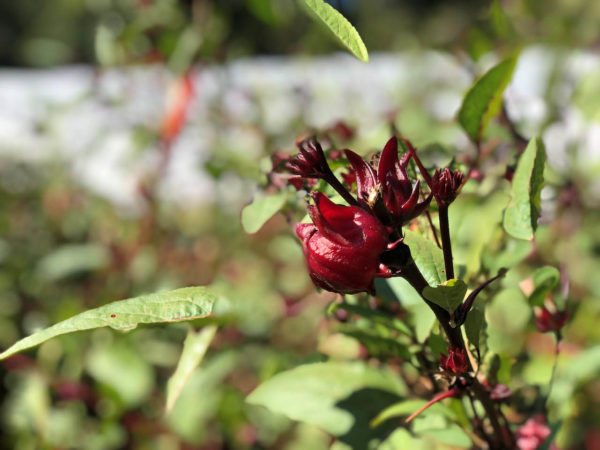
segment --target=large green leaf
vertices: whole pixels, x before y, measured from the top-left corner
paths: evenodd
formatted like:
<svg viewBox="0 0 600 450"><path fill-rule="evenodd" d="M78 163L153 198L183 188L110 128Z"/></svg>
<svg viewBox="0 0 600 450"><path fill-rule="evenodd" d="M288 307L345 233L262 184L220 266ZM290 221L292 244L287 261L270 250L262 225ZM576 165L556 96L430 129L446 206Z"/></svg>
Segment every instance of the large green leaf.
<svg viewBox="0 0 600 450"><path fill-rule="evenodd" d="M418 233L407 230L405 233L404 241L410 248L412 257L426 280L430 286L434 287L446 281L443 253L441 249L433 242L427 239Z"/></svg>
<svg viewBox="0 0 600 450"><path fill-rule="evenodd" d="M496 114L500 108L502 101L502 95L512 76L517 60L517 56L513 56L502 61L491 69L475 82L465 96L458 114L458 119L462 127L473 141L479 142L487 124L492 116Z"/></svg>
<svg viewBox="0 0 600 450"><path fill-rule="evenodd" d="M378 278L375 281L378 297L384 298L388 301L394 301L400 304L408 310L410 314L410 323L412 323L417 341L423 343L429 336L436 319L429 306L424 302L422 298L408 282L406 279L399 277L394 277L387 279Z"/></svg>
<svg viewBox="0 0 600 450"><path fill-rule="evenodd" d="M503 225L506 231L512 236L516 238L529 240L533 238L540 212L541 202L541 192L544 182L544 169L546 156L543 141L539 138L533 138L520 158L512 181L511 200L505 211Z"/></svg>
<svg viewBox="0 0 600 450"><path fill-rule="evenodd" d="M210 325L197 332L192 329L190 329L186 338L181 356L175 371L168 381L167 386L167 397L165 409L167 414L169 414L182 391L193 372L202 360L217 330L217 325Z"/></svg>
<svg viewBox="0 0 600 450"><path fill-rule="evenodd" d="M329 4L322 0L304 0L304 2L310 9L331 31L341 42L355 57L364 62L368 62L369 57L366 47L357 31L347 19Z"/></svg>
<svg viewBox="0 0 600 450"><path fill-rule="evenodd" d="M245 231L250 234L255 233L272 217L285 205L287 194L284 192L273 195L260 197L255 198L253 202L244 207L242 211L241 220L242 225Z"/></svg>
<svg viewBox="0 0 600 450"><path fill-rule="evenodd" d="M462 303L467 290L467 285L461 279L451 279L433 288L428 286L423 291L423 295L430 301L442 307L451 314L452 314L457 307Z"/></svg>
<svg viewBox="0 0 600 450"><path fill-rule="evenodd" d="M0 354L1 360L21 351L35 346L57 336L69 333L103 327L110 327L117 330L131 330L142 324L186 321L206 317L211 314L216 297L208 292L205 287L189 287L167 292L156 293L110 303L101 307L86 311L22 339Z"/></svg>
<svg viewBox="0 0 600 450"><path fill-rule="evenodd" d="M376 369L361 362L331 362L303 365L276 375L261 385L247 397L247 401L252 404L265 406L270 410L284 415L294 420L316 425L344 441L351 442L358 448L366 448L366 443L381 429L372 429L369 423L381 410L398 401L399 397L405 394L406 388L397 376L386 370Z"/></svg>

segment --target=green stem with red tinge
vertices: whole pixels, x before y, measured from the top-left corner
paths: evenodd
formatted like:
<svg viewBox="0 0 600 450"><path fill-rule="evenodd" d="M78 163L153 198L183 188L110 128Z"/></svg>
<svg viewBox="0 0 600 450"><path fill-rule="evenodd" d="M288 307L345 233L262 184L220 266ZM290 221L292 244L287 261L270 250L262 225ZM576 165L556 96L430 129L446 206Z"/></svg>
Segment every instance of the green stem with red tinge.
<svg viewBox="0 0 600 450"><path fill-rule="evenodd" d="M446 398L454 397L458 397L460 395L460 391L456 388L454 388L447 391L440 393L436 394L433 398L422 407L415 412L410 415L406 420L405 418L405 424L410 422L424 411L430 407L434 404Z"/></svg>

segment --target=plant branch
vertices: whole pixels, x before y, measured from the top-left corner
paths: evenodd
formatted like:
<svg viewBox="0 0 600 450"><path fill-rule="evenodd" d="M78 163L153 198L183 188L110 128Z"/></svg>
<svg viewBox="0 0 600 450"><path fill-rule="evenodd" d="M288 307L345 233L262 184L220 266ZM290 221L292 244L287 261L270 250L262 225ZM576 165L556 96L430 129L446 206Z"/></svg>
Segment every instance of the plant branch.
<svg viewBox="0 0 600 450"><path fill-rule="evenodd" d="M422 294L423 290L429 285L427 283L411 256L407 263L402 266L399 272L415 289L434 313L445 333L452 347L466 352L466 348L460 327L453 328L450 323L450 314L444 309L426 299ZM502 414L491 399L489 391L475 378L469 376L469 388L482 405L493 429L493 439L489 438L490 447L496 449L511 449L515 446L513 437L511 433L505 433L505 431L500 423L500 418L504 419ZM473 372L473 367L469 358L467 360L469 372Z"/></svg>
<svg viewBox="0 0 600 450"><path fill-rule="evenodd" d="M448 210L449 206L447 205L438 203L439 209L439 216L440 230L446 274L446 279L449 280L454 278L453 258L450 237L449 225Z"/></svg>

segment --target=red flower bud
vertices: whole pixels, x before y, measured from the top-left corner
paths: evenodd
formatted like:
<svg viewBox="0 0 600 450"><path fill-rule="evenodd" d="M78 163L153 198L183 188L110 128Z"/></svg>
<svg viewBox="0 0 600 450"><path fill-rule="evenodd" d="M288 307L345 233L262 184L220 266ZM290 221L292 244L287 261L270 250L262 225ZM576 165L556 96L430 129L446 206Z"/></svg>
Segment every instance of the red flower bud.
<svg viewBox="0 0 600 450"><path fill-rule="evenodd" d="M373 207L380 192L386 208L397 221L404 223L416 217L426 209L431 199L431 196L424 201L419 203L420 184L419 180L414 186L408 176L406 169L410 157L408 153L399 161L397 139L393 136L387 143L382 151L377 173L358 155L346 149L346 156L356 173L357 181L357 195L361 203Z"/></svg>
<svg viewBox="0 0 600 450"><path fill-rule="evenodd" d="M441 354L440 357L440 366L441 370L450 374L455 375L461 375L468 371L468 365L465 354L464 350L456 349L448 347L448 356Z"/></svg>
<svg viewBox="0 0 600 450"><path fill-rule="evenodd" d="M446 167L442 172L437 168L432 178L432 182L431 187L433 195L435 196L438 203L448 205L454 200L463 180L464 176L460 171L456 170L452 172Z"/></svg>
<svg viewBox="0 0 600 450"><path fill-rule="evenodd" d="M335 204L320 192L313 192L314 206L309 206L309 212L314 224L303 223L296 226L296 234L303 240L303 249L310 277L317 286L329 291L343 293L374 292L373 282L379 267L379 257L386 247L388 231L373 215L358 206L343 206Z"/></svg>
<svg viewBox="0 0 600 450"><path fill-rule="evenodd" d="M566 322L568 318L568 313L565 311L560 311L550 312L545 306L540 308L534 308L535 320L535 325L538 330L543 333L553 331L559 331L563 327Z"/></svg>
<svg viewBox="0 0 600 450"><path fill-rule="evenodd" d="M322 178L331 175L331 170L328 165L327 161L321 146L315 138L311 137L304 140L299 143L299 153L295 158L291 158L285 165L289 172L305 178Z"/></svg>
<svg viewBox="0 0 600 450"><path fill-rule="evenodd" d="M408 221L416 217L424 211L430 202L432 196L420 203L418 202L420 190L420 183L418 180L413 189L412 183L409 178L406 169L410 156L407 152L400 161L398 157L398 145L396 137L392 137L386 144L382 152L378 168L378 175L381 186L383 199L386 206L390 213L402 222Z"/></svg>
<svg viewBox="0 0 600 450"><path fill-rule="evenodd" d="M545 423L545 418L541 416L531 418L517 430L517 445L520 450L536 450L543 444L550 434L551 432L550 428Z"/></svg>

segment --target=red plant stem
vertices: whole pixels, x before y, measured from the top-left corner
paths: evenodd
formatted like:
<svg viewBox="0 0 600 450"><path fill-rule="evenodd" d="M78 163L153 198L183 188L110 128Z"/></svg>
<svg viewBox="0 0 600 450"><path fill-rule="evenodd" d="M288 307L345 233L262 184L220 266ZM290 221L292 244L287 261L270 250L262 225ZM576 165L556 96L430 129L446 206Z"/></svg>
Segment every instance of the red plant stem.
<svg viewBox="0 0 600 450"><path fill-rule="evenodd" d="M440 230L446 275L446 279L449 280L454 278L453 258L450 237L449 225L448 210L448 205L438 203L439 211L439 216Z"/></svg>
<svg viewBox="0 0 600 450"><path fill-rule="evenodd" d="M440 393L436 394L433 398L422 407L408 417L404 422L408 424L410 422L424 411L430 407L434 404L446 398L455 397L459 396L459 390L454 388L447 391Z"/></svg>

